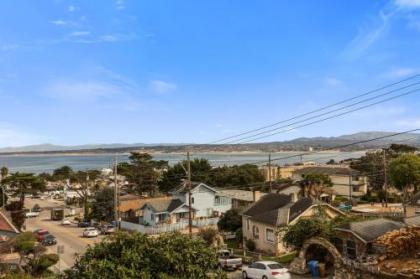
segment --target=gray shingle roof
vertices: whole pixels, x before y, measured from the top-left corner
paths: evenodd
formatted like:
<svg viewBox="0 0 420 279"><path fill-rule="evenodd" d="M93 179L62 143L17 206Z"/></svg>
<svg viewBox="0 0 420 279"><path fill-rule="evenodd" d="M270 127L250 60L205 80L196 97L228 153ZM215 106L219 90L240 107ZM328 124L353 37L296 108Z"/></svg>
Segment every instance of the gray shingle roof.
<svg viewBox="0 0 420 279"><path fill-rule="evenodd" d="M291 197L283 194L279 194L269 193L263 197L257 202L243 213L243 215L250 216L252 220L263 223L273 225L273 226L284 225L288 223L294 219L310 206L312 205L311 199L307 198L302 199L293 204L291 201Z"/></svg>
<svg viewBox="0 0 420 279"><path fill-rule="evenodd" d="M297 217L313 204L312 200L310 198L306 197L304 198L303 198L294 203L290 208L289 218L289 222L293 220Z"/></svg>
<svg viewBox="0 0 420 279"><path fill-rule="evenodd" d="M184 204L181 200L177 199L173 199L169 200L163 200L149 201L143 205L142 209L144 209L145 206L149 206L154 212L171 212L179 207Z"/></svg>
<svg viewBox="0 0 420 279"><path fill-rule="evenodd" d="M379 219L370 220L358 222L352 222L338 229L342 229L347 230L352 232L358 236L366 242L371 242L384 234L389 231L399 229L405 225L403 223L397 222L390 220L381 218Z"/></svg>

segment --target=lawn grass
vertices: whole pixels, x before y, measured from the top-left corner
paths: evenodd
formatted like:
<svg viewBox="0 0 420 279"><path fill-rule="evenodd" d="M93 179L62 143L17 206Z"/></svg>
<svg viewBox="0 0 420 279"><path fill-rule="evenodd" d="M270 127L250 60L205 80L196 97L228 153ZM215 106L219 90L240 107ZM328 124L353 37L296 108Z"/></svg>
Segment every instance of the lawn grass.
<svg viewBox="0 0 420 279"><path fill-rule="evenodd" d="M281 263L289 263L297 256L297 252L291 252L291 253L280 256L262 256L263 260L273 261Z"/></svg>

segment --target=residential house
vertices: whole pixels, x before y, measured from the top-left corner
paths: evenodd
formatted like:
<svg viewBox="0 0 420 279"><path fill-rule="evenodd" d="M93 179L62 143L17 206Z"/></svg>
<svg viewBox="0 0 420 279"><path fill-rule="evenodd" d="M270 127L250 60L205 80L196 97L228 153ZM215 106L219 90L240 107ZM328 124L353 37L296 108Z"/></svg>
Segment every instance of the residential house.
<svg viewBox="0 0 420 279"><path fill-rule="evenodd" d="M282 240L286 226L295 224L301 218L306 218L319 215L322 211L326 218L334 218L340 215L345 215L341 211L327 204L316 204L309 198L303 198L295 202L292 201L292 197L289 195L269 193L247 209L242 215L243 233L244 241L249 239L255 242L257 250L271 254L278 255L286 252L287 248Z"/></svg>
<svg viewBox="0 0 420 279"><path fill-rule="evenodd" d="M119 214L122 220L133 221L137 222L139 217L143 216L143 212L142 207L148 202L153 201L160 202L165 202L170 200L173 198L170 196L148 197L144 197L136 195L129 194L119 197L119 203L118 208Z"/></svg>
<svg viewBox="0 0 420 279"><path fill-rule="evenodd" d="M8 240L18 235L19 233L19 231L8 218L5 213L4 213L0 211L0 242L3 242Z"/></svg>
<svg viewBox="0 0 420 279"><path fill-rule="evenodd" d="M374 245L375 240L379 237L390 231L396 230L402 228L405 224L382 218L378 219L356 222L352 222L335 229L335 236L332 242L340 253L345 257L352 259L360 259L364 258L369 254L373 254L378 247Z"/></svg>
<svg viewBox="0 0 420 279"><path fill-rule="evenodd" d="M270 175L269 177L270 169L271 169L271 181L274 181L280 179L291 178L293 174L293 172L299 169L314 165L316 164L313 162L304 162L294 165L286 165L282 166L276 165L271 165L271 167L267 165L261 166L260 169L261 172L265 178L265 181L270 181Z"/></svg>
<svg viewBox="0 0 420 279"><path fill-rule="evenodd" d="M265 195L267 193L262 193L259 191L249 191L245 190L229 189L217 189L218 194L221 196L227 197L231 199L232 207L232 209L236 209L240 211L244 210Z"/></svg>
<svg viewBox="0 0 420 279"><path fill-rule="evenodd" d="M143 212L143 216L141 216L139 221L141 224L145 224L153 226L161 224L172 224L179 223L183 221L188 222L190 208L185 203L178 199L169 199L164 200L160 199L161 200L151 200L145 203L141 209ZM192 209L192 218L195 218L195 211L196 210Z"/></svg>
<svg viewBox="0 0 420 279"><path fill-rule="evenodd" d="M367 177L363 175L358 171L352 169L348 167L338 166L313 166L309 167L305 167L294 171L292 177L293 180L297 182L303 179L305 175L312 174L324 174L329 176L333 184L332 188L335 194L341 196L346 196L352 198L358 198L365 195L367 192Z"/></svg>
<svg viewBox="0 0 420 279"><path fill-rule="evenodd" d="M206 218L219 216L225 212L232 208L232 200L231 198L219 193L217 190L203 183L199 182L192 182L191 189L191 205L196 211L196 217L201 217ZM189 205L189 187L187 181L185 181L171 193L175 199L179 199L187 205Z"/></svg>

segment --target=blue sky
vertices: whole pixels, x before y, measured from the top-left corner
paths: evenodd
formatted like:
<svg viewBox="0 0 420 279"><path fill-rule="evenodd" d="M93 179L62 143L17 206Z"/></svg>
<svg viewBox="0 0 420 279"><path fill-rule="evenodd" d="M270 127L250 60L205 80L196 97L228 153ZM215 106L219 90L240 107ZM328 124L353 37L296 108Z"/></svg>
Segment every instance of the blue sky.
<svg viewBox="0 0 420 279"><path fill-rule="evenodd" d="M37 1L5 0L0 2L0 147L43 143L68 144L131 142L207 142L284 119L357 94L420 72L420 0L360 1L275 1L261 0L205 1L113 0L93 1L41 0ZM420 127L420 95L415 94L344 117L271 137L266 140L281 140L303 136L331 136L369 130L399 131Z"/></svg>

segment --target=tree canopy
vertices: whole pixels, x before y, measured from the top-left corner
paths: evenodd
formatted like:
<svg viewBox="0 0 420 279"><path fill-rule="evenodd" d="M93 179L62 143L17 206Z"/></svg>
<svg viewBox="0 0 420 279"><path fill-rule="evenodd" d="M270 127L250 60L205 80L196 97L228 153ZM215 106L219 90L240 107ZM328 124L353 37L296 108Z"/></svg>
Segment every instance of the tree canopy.
<svg viewBox="0 0 420 279"><path fill-rule="evenodd" d="M9 189L13 191L13 196L18 196L23 205L25 197L25 194L35 194L41 191L42 193L45 189L46 183L44 179L31 173L23 173L17 172L11 174L0 182L4 185L8 185Z"/></svg>
<svg viewBox="0 0 420 279"><path fill-rule="evenodd" d="M383 174L385 170L389 171L389 165L384 166L384 153L385 151L387 161L394 159L403 154L412 153L417 150L416 148L408 145L402 144L391 144L390 147L384 149L379 151L368 152L363 156L356 160L351 161L351 167L355 169L360 171L368 177L369 184L374 190L378 191L382 189L384 185L384 175L377 175L379 174Z"/></svg>
<svg viewBox="0 0 420 279"><path fill-rule="evenodd" d="M132 152L129 158L130 162L123 162L118 165L118 173L125 176L130 184L133 186L132 189L135 192L141 194L144 192L153 192L157 191L158 187L158 181L160 177L160 173L166 168L168 164L167 161L161 161L153 160L153 158L150 154L146 153Z"/></svg>
<svg viewBox="0 0 420 279"><path fill-rule="evenodd" d="M389 167L390 177L394 186L401 190L406 190L411 186L416 193L419 189L420 185L420 156L413 154L404 154L391 161Z"/></svg>
<svg viewBox="0 0 420 279"><path fill-rule="evenodd" d="M73 279L120 278L143 278L147 279L174 278L184 278L188 279L199 278L209 278L207 274L210 271L217 265L217 260L216 251L208 246L202 238L191 238L188 236L177 233L165 234L155 238L150 238L143 234L135 232L135 233L120 232L113 235L101 242L89 247L85 253L77 257L75 265L71 269L66 271L65 278Z"/></svg>
<svg viewBox="0 0 420 279"><path fill-rule="evenodd" d="M311 196L318 200L319 200L320 196L325 189L325 188L332 187L333 185L331 180L329 176L324 174L306 174L300 182L300 186L302 187L303 191L305 197L309 197Z"/></svg>
<svg viewBox="0 0 420 279"><path fill-rule="evenodd" d="M92 218L98 220L111 222L114 218L114 188L105 187L95 193L94 197L94 201L91 206L91 213L88 215Z"/></svg>
<svg viewBox="0 0 420 279"><path fill-rule="evenodd" d="M217 225L218 225L219 230L226 231L235 232L240 228L242 227L242 217L237 209L230 209L221 217Z"/></svg>

